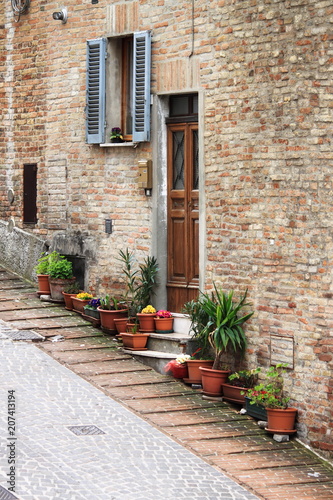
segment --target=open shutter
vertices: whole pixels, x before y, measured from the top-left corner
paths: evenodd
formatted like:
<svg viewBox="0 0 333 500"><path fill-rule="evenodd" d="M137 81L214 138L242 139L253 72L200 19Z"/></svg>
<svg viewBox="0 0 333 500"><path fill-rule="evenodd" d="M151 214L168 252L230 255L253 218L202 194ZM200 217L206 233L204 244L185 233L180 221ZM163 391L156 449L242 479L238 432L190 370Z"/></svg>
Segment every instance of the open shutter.
<svg viewBox="0 0 333 500"><path fill-rule="evenodd" d="M134 44L133 85L133 142L148 141L150 140L150 86L151 64L151 35L150 31L140 32L134 33Z"/></svg>
<svg viewBox="0 0 333 500"><path fill-rule="evenodd" d="M87 64L86 87L86 142L92 144L104 143L105 129L105 76L106 54L106 38L100 38L102 39L90 40L87 41Z"/></svg>

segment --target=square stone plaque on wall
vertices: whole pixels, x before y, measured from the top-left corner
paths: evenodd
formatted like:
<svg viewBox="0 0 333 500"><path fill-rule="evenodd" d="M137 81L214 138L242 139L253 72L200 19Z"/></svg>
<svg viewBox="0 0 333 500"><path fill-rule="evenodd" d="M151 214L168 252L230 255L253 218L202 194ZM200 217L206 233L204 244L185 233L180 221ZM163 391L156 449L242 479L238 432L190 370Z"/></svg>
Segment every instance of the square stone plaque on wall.
<svg viewBox="0 0 333 500"><path fill-rule="evenodd" d="M293 369L294 367L294 338L286 336L270 335L270 361L272 366L275 366L280 363L283 363L287 365L286 368Z"/></svg>

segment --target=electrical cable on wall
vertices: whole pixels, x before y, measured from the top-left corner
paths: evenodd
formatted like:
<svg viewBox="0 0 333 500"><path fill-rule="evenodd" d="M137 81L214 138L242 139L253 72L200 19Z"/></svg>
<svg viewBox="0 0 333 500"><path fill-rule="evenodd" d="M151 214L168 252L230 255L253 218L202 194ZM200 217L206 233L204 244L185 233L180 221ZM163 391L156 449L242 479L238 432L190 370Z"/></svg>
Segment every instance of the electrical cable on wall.
<svg viewBox="0 0 333 500"><path fill-rule="evenodd" d="M30 4L30 0L11 0L12 9L14 13L14 18L17 23L20 19L20 16L28 11Z"/></svg>

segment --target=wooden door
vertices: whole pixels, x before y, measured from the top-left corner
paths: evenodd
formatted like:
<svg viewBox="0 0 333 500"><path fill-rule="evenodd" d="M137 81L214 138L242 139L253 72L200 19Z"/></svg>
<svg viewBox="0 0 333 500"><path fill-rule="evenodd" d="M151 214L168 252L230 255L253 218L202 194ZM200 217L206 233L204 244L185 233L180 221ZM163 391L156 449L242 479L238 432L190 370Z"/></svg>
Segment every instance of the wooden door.
<svg viewBox="0 0 333 500"><path fill-rule="evenodd" d="M199 179L198 156L198 124L188 123L168 125L168 278L167 285L168 309L180 313L185 302L197 298L199 285Z"/></svg>

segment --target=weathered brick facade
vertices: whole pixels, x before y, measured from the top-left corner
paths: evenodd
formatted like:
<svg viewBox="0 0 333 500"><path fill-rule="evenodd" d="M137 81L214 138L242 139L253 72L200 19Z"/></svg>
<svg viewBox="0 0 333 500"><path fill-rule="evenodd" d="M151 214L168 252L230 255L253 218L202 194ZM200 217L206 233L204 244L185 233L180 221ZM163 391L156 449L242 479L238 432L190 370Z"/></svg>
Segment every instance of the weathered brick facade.
<svg viewBox="0 0 333 500"><path fill-rule="evenodd" d="M178 2L173 0L103 1L96 4L67 1L68 23L52 20L52 13L61 7L57 3L31 0L30 10L15 23L9 2L1 1L1 57L0 102L1 115L0 222L2 260L9 265L7 251L14 234L33 235L61 252L86 257L86 287L98 294L121 287L120 265L117 259L119 249L132 248L139 258L152 251L161 263L161 289L165 281L165 232L166 220L164 118L168 94L199 92L200 178L200 281L202 287L210 288L213 282L242 292L247 286L256 313L247 328L250 340L248 364L268 366L272 358L283 358L283 351L288 348L295 367L288 372L287 383L294 405L299 409L300 437L327 457L333 457L333 301L332 184L330 171L333 167L332 133L333 111L332 48L333 6L331 1L297 0L198 0ZM102 147L85 143L85 108L86 40L106 36L115 36L144 30L152 30L152 94L151 141L134 147ZM23 224L23 164L38 164L37 223L31 226ZM137 183L139 159L153 160L153 196L148 198ZM113 234L105 234L104 221L107 217L113 220ZM160 290L157 301L163 306L164 295ZM14 200L10 201L9 190L14 192Z"/></svg>

